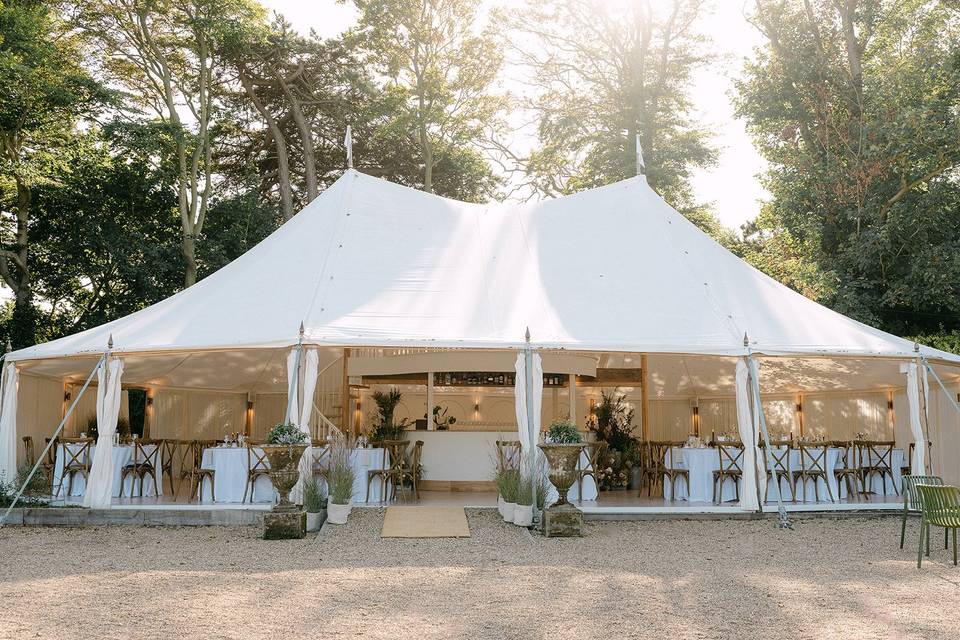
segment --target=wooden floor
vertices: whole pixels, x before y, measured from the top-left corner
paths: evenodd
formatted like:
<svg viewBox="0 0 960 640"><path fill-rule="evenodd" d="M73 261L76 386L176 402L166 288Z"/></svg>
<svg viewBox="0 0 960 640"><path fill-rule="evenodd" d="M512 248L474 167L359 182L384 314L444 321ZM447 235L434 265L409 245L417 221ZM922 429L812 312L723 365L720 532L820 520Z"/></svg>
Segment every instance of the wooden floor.
<svg viewBox="0 0 960 640"><path fill-rule="evenodd" d="M673 514L679 515L700 514L744 514L736 502L718 504L707 502L668 501L659 496L638 496L636 491L603 492L597 500L572 502L588 515ZM419 500L415 500L412 495L401 494L397 500L386 503L356 503L355 508L379 508L386 505L416 504L430 506L454 506L472 508L494 508L498 497L492 492L421 491ZM119 510L127 509L238 510L267 511L273 506L268 503L204 503L188 502L182 495L176 501L170 496L142 498L114 498L112 508ZM789 512L887 511L902 509L902 498L898 496L868 495L855 500L785 503L785 509ZM76 497L53 503L62 506L82 506L82 498ZM764 504L764 512L777 512L777 506L774 501Z"/></svg>

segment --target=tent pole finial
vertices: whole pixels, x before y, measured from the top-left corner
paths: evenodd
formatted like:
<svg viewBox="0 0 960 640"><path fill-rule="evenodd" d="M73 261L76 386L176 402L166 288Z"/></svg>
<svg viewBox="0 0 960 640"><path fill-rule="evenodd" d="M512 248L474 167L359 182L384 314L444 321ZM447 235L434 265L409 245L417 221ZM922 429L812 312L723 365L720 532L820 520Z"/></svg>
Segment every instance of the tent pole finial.
<svg viewBox="0 0 960 640"><path fill-rule="evenodd" d="M748 335L745 331L743 339L743 345L745 348L749 347L749 340Z"/></svg>
<svg viewBox="0 0 960 640"><path fill-rule="evenodd" d="M526 328L525 337L525 341L529 344L531 339L531 335L529 327Z"/></svg>
<svg viewBox="0 0 960 640"><path fill-rule="evenodd" d="M113 333L109 334L107 348L108 346L108 351L112 351L114 345L113 340L112 334Z"/></svg>
<svg viewBox="0 0 960 640"><path fill-rule="evenodd" d="M920 346L918 342L914 342L914 351L915 353L919 353L920 351Z"/></svg>

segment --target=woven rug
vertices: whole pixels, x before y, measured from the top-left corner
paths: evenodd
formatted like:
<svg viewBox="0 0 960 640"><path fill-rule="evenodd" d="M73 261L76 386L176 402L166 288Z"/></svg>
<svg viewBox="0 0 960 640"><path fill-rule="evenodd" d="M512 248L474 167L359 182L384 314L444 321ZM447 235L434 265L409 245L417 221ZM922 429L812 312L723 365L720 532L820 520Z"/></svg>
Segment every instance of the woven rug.
<svg viewBox="0 0 960 640"><path fill-rule="evenodd" d="M387 508L381 532L381 538L407 538L470 537L470 532L465 512L462 507L398 506L392 506Z"/></svg>

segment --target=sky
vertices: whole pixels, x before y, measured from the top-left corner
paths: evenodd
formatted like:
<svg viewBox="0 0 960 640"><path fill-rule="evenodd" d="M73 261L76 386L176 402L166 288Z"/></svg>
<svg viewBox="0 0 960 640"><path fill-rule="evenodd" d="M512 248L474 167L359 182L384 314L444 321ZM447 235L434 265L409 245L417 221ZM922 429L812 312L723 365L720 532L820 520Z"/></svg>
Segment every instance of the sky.
<svg viewBox="0 0 960 640"><path fill-rule="evenodd" d="M756 216L760 201L767 196L757 178L764 166L762 158L758 155L745 131L744 123L735 119L730 97L733 79L739 74L743 59L762 42L761 36L743 17L743 0L716 0L711 14L707 16L701 27L704 34L712 39L714 50L719 54L716 63L696 73L693 95L699 121L711 129L714 135L713 141L720 153L717 167L696 173L693 186L700 201L713 203L714 210L726 226L737 229L746 221ZM304 35L313 29L322 37L335 37L355 23L356 15L353 5L329 0L260 0L267 8L281 13Z"/></svg>

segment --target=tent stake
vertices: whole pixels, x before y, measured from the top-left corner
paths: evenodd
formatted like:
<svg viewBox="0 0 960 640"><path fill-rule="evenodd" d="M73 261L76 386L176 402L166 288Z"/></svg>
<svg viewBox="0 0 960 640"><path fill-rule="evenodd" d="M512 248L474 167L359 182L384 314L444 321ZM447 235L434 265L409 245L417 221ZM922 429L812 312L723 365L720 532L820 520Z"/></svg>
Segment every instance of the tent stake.
<svg viewBox="0 0 960 640"><path fill-rule="evenodd" d="M747 356L754 395L754 403L759 416L761 429L766 445L764 449L767 461L767 469L773 469L773 462L770 450L770 439L761 400L757 368L746 334L744 335L744 343L747 349ZM779 482L776 482L776 491L779 520L777 525L778 529L793 529L793 525L789 519L783 503ZM761 513L764 507L761 501L760 506Z"/></svg>
<svg viewBox="0 0 960 640"><path fill-rule="evenodd" d="M34 466L13 500L0 519L0 528L4 527L8 517L11 512L23 494L41 464L46 457L50 449L54 444L81 398L89 386L94 376L103 364L109 354L109 351L103 354L98 362L91 372L62 419L54 433L41 454L37 459Z"/></svg>

